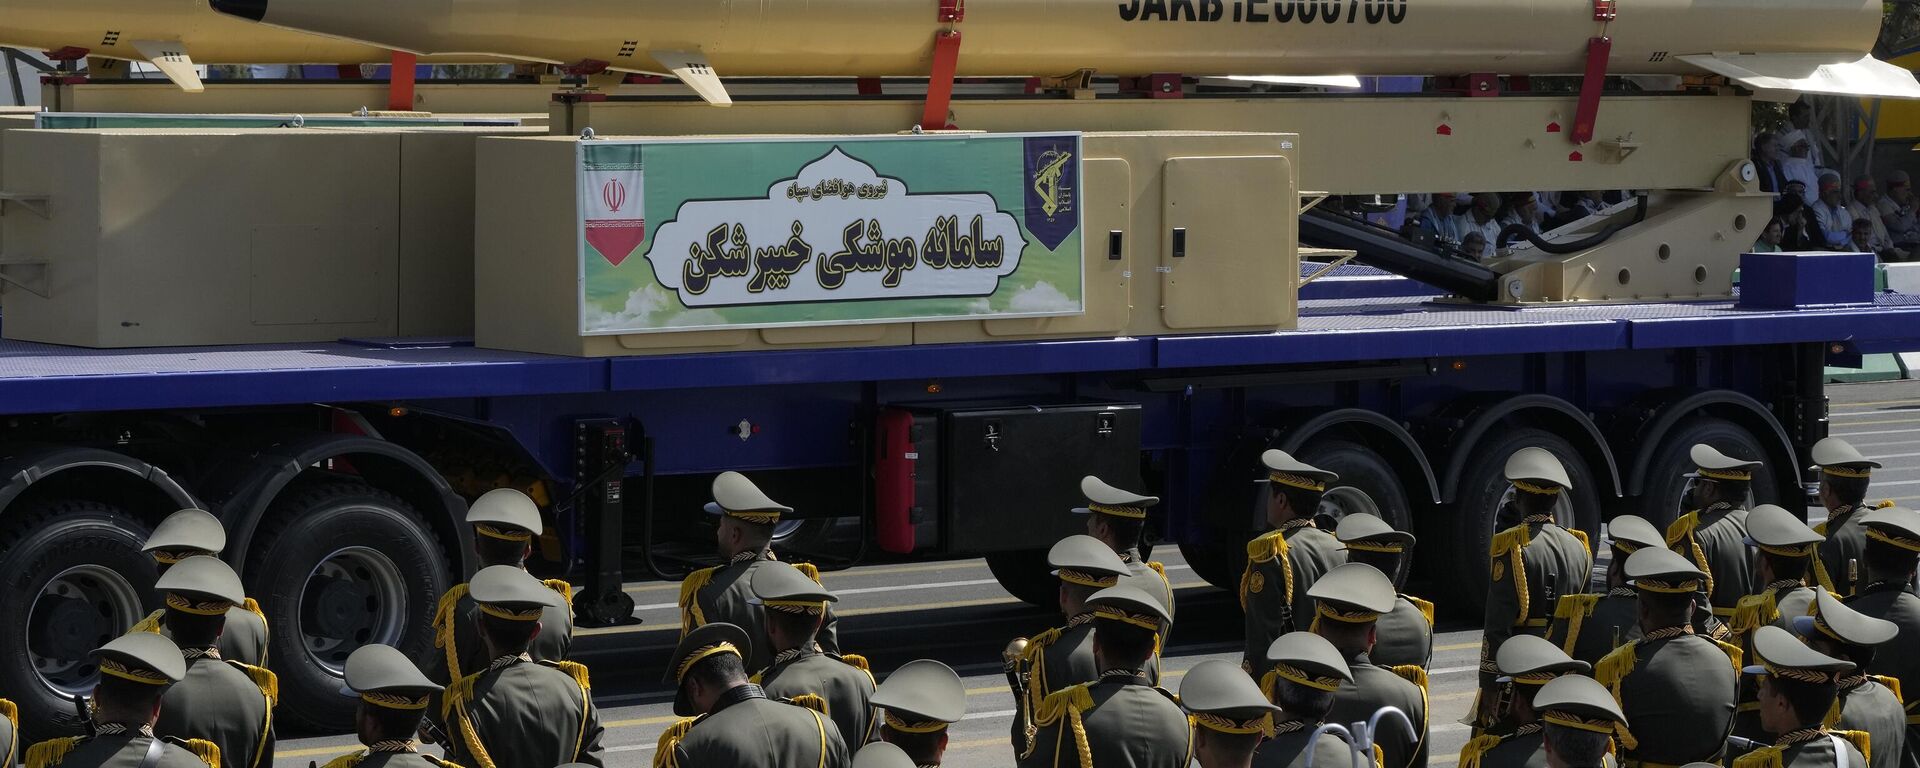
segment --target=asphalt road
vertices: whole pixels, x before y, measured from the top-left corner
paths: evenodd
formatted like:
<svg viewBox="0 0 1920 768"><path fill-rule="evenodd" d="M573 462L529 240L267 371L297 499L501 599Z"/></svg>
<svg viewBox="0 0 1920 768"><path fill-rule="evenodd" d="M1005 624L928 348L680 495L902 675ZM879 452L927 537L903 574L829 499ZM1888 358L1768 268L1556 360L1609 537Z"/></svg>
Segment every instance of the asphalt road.
<svg viewBox="0 0 1920 768"><path fill-rule="evenodd" d="M848 651L868 655L880 677L912 658L937 658L955 667L965 678L969 700L967 719L953 726L945 765L954 768L1001 768L1014 762L1007 736L1014 706L997 658L1008 639L1041 632L1057 618L1005 595L980 559L898 565L873 565L824 574L825 583L838 593L842 644ZM641 625L611 629L584 629L577 633L574 658L591 666L596 697L605 726L608 766L650 766L659 734L677 719L670 712L671 693L660 682L662 669L677 637L676 583L642 582L626 587L640 606ZM1831 386L1833 431L1887 466L1875 474L1873 499L1891 498L1903 505L1920 504L1920 382ZM1242 622L1234 596L1205 585L1170 547L1157 552L1179 594L1179 620L1165 654L1165 685L1174 690L1187 669L1207 659L1237 660ZM1469 733L1458 723L1472 703L1479 633L1477 627L1447 621L1444 613L1431 670L1431 764L1452 766ZM358 748L350 735L280 741L276 766L299 768Z"/></svg>

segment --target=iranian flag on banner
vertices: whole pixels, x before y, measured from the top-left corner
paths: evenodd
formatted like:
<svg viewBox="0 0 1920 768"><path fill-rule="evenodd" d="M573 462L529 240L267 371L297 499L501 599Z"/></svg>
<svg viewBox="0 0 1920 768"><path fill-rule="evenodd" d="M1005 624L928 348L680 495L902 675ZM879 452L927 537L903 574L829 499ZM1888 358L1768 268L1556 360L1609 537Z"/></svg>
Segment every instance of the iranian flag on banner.
<svg viewBox="0 0 1920 768"><path fill-rule="evenodd" d="M586 241L610 264L617 267L640 246L646 235L643 201L643 170L637 154L611 162L598 162L590 155L581 175L580 205Z"/></svg>

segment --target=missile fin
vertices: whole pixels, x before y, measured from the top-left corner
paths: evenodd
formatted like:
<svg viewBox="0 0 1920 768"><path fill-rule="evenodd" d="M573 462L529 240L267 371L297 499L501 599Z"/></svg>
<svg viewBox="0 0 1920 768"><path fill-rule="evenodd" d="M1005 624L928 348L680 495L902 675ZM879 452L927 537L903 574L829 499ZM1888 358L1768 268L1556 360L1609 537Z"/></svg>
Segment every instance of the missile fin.
<svg viewBox="0 0 1920 768"><path fill-rule="evenodd" d="M649 55L711 105L718 106L731 106L732 100L718 76L703 54L689 51L650 51Z"/></svg>
<svg viewBox="0 0 1920 768"><path fill-rule="evenodd" d="M1774 101L1793 101L1802 93L1856 96L1874 98L1920 99L1920 85L1912 72L1868 55L1863 57L1855 53L1745 53L1683 54L1680 59L1703 70L1726 77L1755 91L1755 98Z"/></svg>
<svg viewBox="0 0 1920 768"><path fill-rule="evenodd" d="M131 44L141 55L171 81L187 92L201 92L205 89L195 65L183 43L176 41L135 41Z"/></svg>

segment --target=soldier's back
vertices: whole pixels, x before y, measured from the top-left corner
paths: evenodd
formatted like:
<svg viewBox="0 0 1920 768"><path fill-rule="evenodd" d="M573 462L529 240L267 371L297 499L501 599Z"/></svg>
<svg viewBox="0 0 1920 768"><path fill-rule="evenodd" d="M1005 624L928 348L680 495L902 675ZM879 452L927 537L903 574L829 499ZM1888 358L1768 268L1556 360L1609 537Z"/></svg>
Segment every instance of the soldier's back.
<svg viewBox="0 0 1920 768"><path fill-rule="evenodd" d="M1092 706L1080 713L1092 764L1101 768L1185 768L1189 765L1191 732L1186 714L1166 691L1147 685L1104 681L1085 687ZM1038 734L1031 754L1019 761L1022 766L1057 766L1061 768L1077 765L1078 741L1063 719Z"/></svg>
<svg viewBox="0 0 1920 768"><path fill-rule="evenodd" d="M483 673L473 680L471 694L454 703L464 711L480 744L496 766L558 765L575 761L584 745L596 742L587 710L588 703L583 690L574 677L547 664L523 661L494 672ZM458 718L450 718L455 744L447 758L463 765L479 764L474 746L467 743Z"/></svg>
<svg viewBox="0 0 1920 768"><path fill-rule="evenodd" d="M1530 595L1528 609L1528 627L1536 634L1543 634L1559 596L1586 592L1591 578L1592 558L1585 539L1558 525L1549 523L1537 526L1526 547L1523 558L1526 568Z"/></svg>
<svg viewBox="0 0 1920 768"><path fill-rule="evenodd" d="M218 647L223 658L255 666L266 666L268 655L269 632L265 616L241 606L235 606L228 609L224 629L218 642Z"/></svg>
<svg viewBox="0 0 1920 768"><path fill-rule="evenodd" d="M1352 682L1344 682L1335 694L1333 706L1326 718L1327 722L1346 723L1366 721L1382 707L1390 706L1398 708L1406 714L1416 730L1416 738L1409 740L1396 728L1391 728L1378 742L1384 754L1383 768L1407 768L1412 765L1420 743L1426 733L1425 694L1417 685L1387 669L1368 662L1351 663Z"/></svg>
<svg viewBox="0 0 1920 768"><path fill-rule="evenodd" d="M1513 734L1496 737L1481 737L1493 739L1498 738L1497 742L1480 754L1477 764L1478 768L1547 768L1542 726L1536 723L1523 726ZM1463 753L1462 765L1467 764Z"/></svg>
<svg viewBox="0 0 1920 768"><path fill-rule="evenodd" d="M81 739L56 760L34 761L34 752L53 743L45 742L29 752L22 765L32 768L140 768L153 745L155 739L132 732ZM158 762L151 768L207 768L208 763L183 747L162 741L160 745ZM65 741L57 738L54 742Z"/></svg>
<svg viewBox="0 0 1920 768"><path fill-rule="evenodd" d="M775 666L767 671L759 682L769 697L777 699L791 699L802 694L819 695L828 705L827 713L846 744L855 745L867 743L873 713L869 702L875 690L874 678L865 670L829 655L815 652L806 654L789 663Z"/></svg>
<svg viewBox="0 0 1920 768"><path fill-rule="evenodd" d="M1562 599L1548 638L1574 659L1594 664L1619 646L1638 640L1641 635L1638 622L1636 597L1630 587L1601 595L1569 596Z"/></svg>
<svg viewBox="0 0 1920 768"><path fill-rule="evenodd" d="M1825 537L1816 550L1815 574L1818 584L1843 599L1854 594L1864 570L1863 559L1866 541L1866 531L1861 522L1867 510L1851 510L1843 517L1820 524L1814 528Z"/></svg>
<svg viewBox="0 0 1920 768"><path fill-rule="evenodd" d="M187 673L180 682L170 687L162 697L162 709L154 731L162 736L183 739L203 739L219 747L223 768L246 768L267 763L270 756L269 703L259 684L246 671L220 659L200 658L187 661Z"/></svg>
<svg viewBox="0 0 1920 768"><path fill-rule="evenodd" d="M1309 526L1290 530L1286 536L1294 573L1295 605L1311 605L1310 601L1305 601L1305 593L1320 576L1345 563L1347 559L1341 545L1334 535L1318 528Z"/></svg>
<svg viewBox="0 0 1920 768"><path fill-rule="evenodd" d="M1432 656L1432 624L1426 611L1403 595L1398 597L1394 610L1377 619L1376 628L1377 641L1369 657L1377 664L1389 667L1407 665L1428 667Z"/></svg>
<svg viewBox="0 0 1920 768"><path fill-rule="evenodd" d="M450 764L438 760L423 753L411 752L381 752L367 754L356 762L352 768L441 768Z"/></svg>
<svg viewBox="0 0 1920 768"><path fill-rule="evenodd" d="M1749 511L1743 509L1734 509L1703 516L1703 520L1693 533L1707 561L1706 567L1713 585L1709 599L1717 616L1730 616L1732 607L1752 590L1752 566L1747 543L1746 519ZM1692 559L1694 555L1682 552Z"/></svg>
<svg viewBox="0 0 1920 768"><path fill-rule="evenodd" d="M1621 654L1631 648L1636 662L1618 686L1621 708L1633 727L1639 746L1631 757L1640 761L1676 765L1699 761L1714 761L1724 748L1726 735L1730 732L1736 704L1738 675L1728 653L1711 640L1686 633L1677 637L1642 642L1621 648ZM1602 683L1610 682L1602 669L1595 670Z"/></svg>
<svg viewBox="0 0 1920 768"><path fill-rule="evenodd" d="M728 706L718 712L699 719L672 749L676 750L677 765L692 768L703 766L726 766L730 768L781 768L825 766L845 768L849 750L830 721L825 716L806 708L763 698L751 698Z"/></svg>
<svg viewBox="0 0 1920 768"><path fill-rule="evenodd" d="M1049 694L1080 684L1094 682L1099 676L1093 653L1092 622L1088 621L1079 625L1065 628L1058 637L1044 648L1044 669L1034 676L1038 686L1035 691L1036 701Z"/></svg>
<svg viewBox="0 0 1920 768"><path fill-rule="evenodd" d="M1252 763L1253 768L1304 768L1308 760L1310 744L1312 749L1312 763L1317 766L1348 766L1350 751L1345 743L1331 734L1321 734L1315 739L1314 730L1317 726L1309 724L1300 724L1300 728L1286 733L1279 733L1272 739L1262 742L1255 753Z"/></svg>
<svg viewBox="0 0 1920 768"><path fill-rule="evenodd" d="M1920 648L1920 599L1900 585L1876 583L1865 586L1854 598L1845 601L1846 605L1866 615L1894 623L1900 629L1895 639L1885 644L1869 666L1868 673L1898 678L1903 691L1911 699L1920 700L1920 654L1893 650Z"/></svg>
<svg viewBox="0 0 1920 768"><path fill-rule="evenodd" d="M1855 688L1841 693L1838 701L1841 712L1839 720L1831 727L1840 730L1865 732L1871 735L1870 768L1899 768L1907 751L1907 725L1903 702L1886 686L1870 678L1866 682Z"/></svg>
<svg viewBox="0 0 1920 768"><path fill-rule="evenodd" d="M1856 768L1865 765L1866 761L1858 748L1843 737L1821 734L1809 741L1782 747L1766 747L1735 759L1732 763L1734 768L1834 768L1841 765L1835 752L1836 743L1847 753L1845 767ZM1777 753L1777 763L1773 753Z"/></svg>

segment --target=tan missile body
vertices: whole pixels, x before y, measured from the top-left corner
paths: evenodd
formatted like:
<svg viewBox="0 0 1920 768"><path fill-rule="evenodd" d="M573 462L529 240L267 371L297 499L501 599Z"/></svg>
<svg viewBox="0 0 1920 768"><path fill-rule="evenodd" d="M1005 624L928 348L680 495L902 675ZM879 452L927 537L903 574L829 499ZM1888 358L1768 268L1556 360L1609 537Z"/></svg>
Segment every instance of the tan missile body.
<svg viewBox="0 0 1920 768"><path fill-rule="evenodd" d="M1871 49L1881 21L1881 4L1874 0L1644 0L1620 3L1616 20L1596 22L1594 0L966 0L963 22L948 25L938 18L940 0L288 0L209 0L216 9L271 24L425 54L485 54L562 64L604 64L611 69L664 72L689 53L701 57L721 76L926 76L936 33L952 27L964 35L956 74L963 76L1065 75L1087 68L1101 74L1274 75L1546 74L1583 72L1589 38L1605 35L1614 42L1607 70L1614 74L1698 73L1678 55L1723 52L1862 54Z"/></svg>

